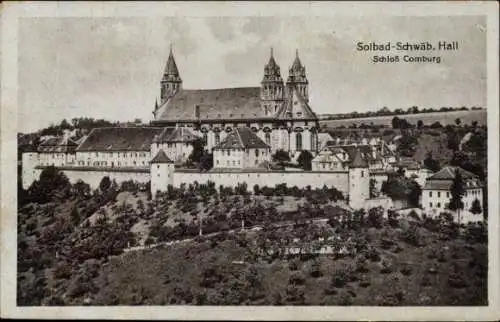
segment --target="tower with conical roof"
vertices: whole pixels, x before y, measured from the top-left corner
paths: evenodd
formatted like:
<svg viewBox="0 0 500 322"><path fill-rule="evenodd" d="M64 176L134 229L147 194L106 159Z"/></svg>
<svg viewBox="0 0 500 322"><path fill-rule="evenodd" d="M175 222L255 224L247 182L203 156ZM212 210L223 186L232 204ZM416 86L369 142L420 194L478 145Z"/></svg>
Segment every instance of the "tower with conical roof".
<svg viewBox="0 0 500 322"><path fill-rule="evenodd" d="M359 209L364 208L365 202L369 197L369 185L370 179L369 170L369 166L365 158L359 149L356 149L355 153L350 163L349 168L348 192L349 194L349 206L355 209Z"/></svg>
<svg viewBox="0 0 500 322"><path fill-rule="evenodd" d="M177 93L182 87L182 80L180 77L178 69L173 55L172 46L170 46L170 51L168 59L166 64L161 82L160 105L163 105L166 101Z"/></svg>
<svg viewBox="0 0 500 322"><path fill-rule="evenodd" d="M264 75L261 84L260 97L261 95L261 106L266 116L274 116L278 112L280 108L283 104L285 95L284 90L284 85L283 80L280 73L280 66L276 63L273 52L273 50L271 47L270 57L268 62L264 68Z"/></svg>
<svg viewBox="0 0 500 322"><path fill-rule="evenodd" d="M286 83L287 87L288 95L291 96L294 87L300 94L305 100L308 104L309 100L308 81L306 75L306 68L302 64L299 57L298 48L296 51L296 56L294 61L292 65L289 70L289 75Z"/></svg>

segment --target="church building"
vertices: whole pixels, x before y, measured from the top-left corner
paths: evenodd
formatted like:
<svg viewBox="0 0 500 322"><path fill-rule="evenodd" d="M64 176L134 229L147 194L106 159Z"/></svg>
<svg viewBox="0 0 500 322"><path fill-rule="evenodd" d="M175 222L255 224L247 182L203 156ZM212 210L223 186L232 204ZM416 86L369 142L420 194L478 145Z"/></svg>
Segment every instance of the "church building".
<svg viewBox="0 0 500 322"><path fill-rule="evenodd" d="M309 105L309 84L306 74L306 68L302 63L297 52L286 82L282 78L280 68L271 49L269 61L265 66L262 80L260 86L252 87L208 89L183 89L183 82L172 51L169 55L161 82L160 100L155 103L153 126L190 128L194 133L203 139L207 149L211 150L222 142L236 128L245 127L249 128L271 148L271 153L281 149L289 152L293 155L303 150L309 150L315 155L318 149L318 135L319 125L318 118Z"/></svg>

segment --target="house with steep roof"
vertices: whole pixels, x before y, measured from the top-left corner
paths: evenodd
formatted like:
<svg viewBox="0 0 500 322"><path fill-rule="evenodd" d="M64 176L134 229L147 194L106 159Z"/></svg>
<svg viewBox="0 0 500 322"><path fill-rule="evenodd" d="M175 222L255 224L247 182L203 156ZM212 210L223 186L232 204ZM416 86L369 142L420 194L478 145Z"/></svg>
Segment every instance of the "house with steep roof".
<svg viewBox="0 0 500 322"><path fill-rule="evenodd" d="M171 49L161 82L160 100L156 102L153 112L154 119L151 123L155 126L184 127L189 128L197 135L204 138L208 151L217 146L235 127L248 127L271 148L273 153L277 150L282 149L293 153L308 150L315 154L318 149L318 142L319 120L309 104L309 82L306 75L306 69L300 59L297 51L295 59L289 70L289 75L285 84L281 75L280 68L271 49L271 54L268 62L264 67L264 73L260 86L235 88L201 89L184 89L178 68Z"/></svg>
<svg viewBox="0 0 500 322"><path fill-rule="evenodd" d="M459 172L464 184L463 187L465 191L462 200L465 208L460 212L462 217L462 222L467 221L479 221L483 219L482 214L474 214L470 211L476 199L481 209L483 208L483 183L479 180L478 176L468 171L456 166L446 166L432 176L428 177L422 190L422 208L427 215L434 216L438 215L443 212L454 213L448 209L449 203L452 197L451 192L451 188L457 172Z"/></svg>
<svg viewBox="0 0 500 322"><path fill-rule="evenodd" d="M214 168L217 169L225 168L230 169L249 169L262 167L265 164L269 163L271 159L271 148L250 129L245 127L238 128L237 126L218 146L216 146L213 151L214 161Z"/></svg>
<svg viewBox="0 0 500 322"><path fill-rule="evenodd" d="M49 166L61 166L67 164L73 164L75 161L75 151L77 147L77 143L67 137L52 137L46 139L39 144L37 148L38 156L38 161L40 165Z"/></svg>

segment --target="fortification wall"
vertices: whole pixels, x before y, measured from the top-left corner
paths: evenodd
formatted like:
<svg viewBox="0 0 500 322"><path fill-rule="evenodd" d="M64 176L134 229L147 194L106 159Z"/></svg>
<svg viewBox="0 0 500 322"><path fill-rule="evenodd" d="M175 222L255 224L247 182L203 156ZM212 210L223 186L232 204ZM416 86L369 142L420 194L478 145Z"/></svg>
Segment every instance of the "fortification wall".
<svg viewBox="0 0 500 322"><path fill-rule="evenodd" d="M132 180L143 183L150 181L150 175L149 171L134 169L126 170L120 169L119 171L106 169L107 170L91 169L92 170L80 168L61 167L60 170L67 176L71 183L76 183L79 179L90 185L91 189L97 189L103 177L108 176L111 180L115 180L119 184L124 181ZM37 167L35 170L36 179L38 179L43 169L42 167Z"/></svg>
<svg viewBox="0 0 500 322"><path fill-rule="evenodd" d="M228 186L234 186L239 183L245 182L248 186L248 190L252 191L255 184L261 187L266 186L273 187L277 184L286 183L288 187L296 186L299 188L303 188L309 185L313 188L320 188L326 185L329 187L334 187L346 195L348 194L348 172L287 172L283 171L269 172L197 172L177 170L174 174L173 182L174 186L178 187L183 183L187 184L196 181L201 184L210 181L214 182L218 188L219 185Z"/></svg>

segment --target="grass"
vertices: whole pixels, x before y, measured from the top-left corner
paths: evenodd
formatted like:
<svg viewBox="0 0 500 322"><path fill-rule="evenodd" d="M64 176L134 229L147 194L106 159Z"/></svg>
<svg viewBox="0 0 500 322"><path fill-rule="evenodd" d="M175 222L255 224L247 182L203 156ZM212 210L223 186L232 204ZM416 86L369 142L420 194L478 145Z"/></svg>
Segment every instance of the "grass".
<svg viewBox="0 0 500 322"><path fill-rule="evenodd" d="M486 305L486 282L478 277L476 272L469 264L479 256L486 256L486 245L467 246L463 240L440 241L436 235L421 228L426 245L422 247L415 247L396 240L397 247L403 247L402 251L395 253L396 246L386 249L379 249L380 261L365 260L362 256L340 258L321 256L313 260L303 261L296 259L280 259L270 262L262 260L248 261L243 264L233 264L248 255L248 250L229 239L214 245L209 241L199 243L195 242L125 254L114 258L104 265L96 282L99 290L91 303L99 305L111 305L119 303L124 305L145 304L157 305L174 304L198 304L196 298L205 298L204 304L242 304L257 305L290 304L325 305ZM258 285L255 289L245 288L246 274L253 270L257 272ZM365 233L368 239L375 240L380 239L387 228L381 229L370 228ZM208 267L214 269L215 282L202 286L203 274ZM321 276L311 278L310 274L313 263L320 268ZM460 272L459 283L450 286L449 281L454 272ZM444 252L443 259L435 258L431 255L436 250ZM232 294L227 293L231 287L242 283ZM303 293L303 297L293 297L294 292ZM399 230L395 229L392 233L398 236ZM184 297L179 295L185 293L193 295Z"/></svg>

